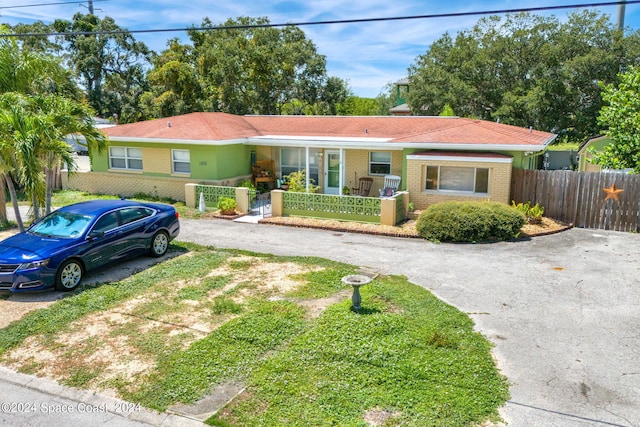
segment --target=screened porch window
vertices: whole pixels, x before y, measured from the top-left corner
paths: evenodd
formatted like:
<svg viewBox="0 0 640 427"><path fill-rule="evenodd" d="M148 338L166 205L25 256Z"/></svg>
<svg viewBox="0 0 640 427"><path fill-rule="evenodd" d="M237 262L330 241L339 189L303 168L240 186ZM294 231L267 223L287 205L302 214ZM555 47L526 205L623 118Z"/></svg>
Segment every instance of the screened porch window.
<svg viewBox="0 0 640 427"><path fill-rule="evenodd" d="M391 173L391 152L369 152L369 175L387 175Z"/></svg>
<svg viewBox="0 0 640 427"><path fill-rule="evenodd" d="M285 177L293 172L297 172L306 168L305 156L306 148L280 148L280 171L283 179L287 179ZM318 186L319 182L319 165L321 157L319 156L320 152L318 149L309 149L309 177L313 180L312 183Z"/></svg>
<svg viewBox="0 0 640 427"><path fill-rule="evenodd" d="M462 167L440 166L427 166L426 171L426 183L425 187L427 190L448 191L479 193L485 194L488 193L489 174L489 168Z"/></svg>
<svg viewBox="0 0 640 427"><path fill-rule="evenodd" d="M172 172L178 174L190 174L190 150L172 150Z"/></svg>
<svg viewBox="0 0 640 427"><path fill-rule="evenodd" d="M112 169L135 170L142 170L142 152L141 148L117 147L109 147L109 167Z"/></svg>

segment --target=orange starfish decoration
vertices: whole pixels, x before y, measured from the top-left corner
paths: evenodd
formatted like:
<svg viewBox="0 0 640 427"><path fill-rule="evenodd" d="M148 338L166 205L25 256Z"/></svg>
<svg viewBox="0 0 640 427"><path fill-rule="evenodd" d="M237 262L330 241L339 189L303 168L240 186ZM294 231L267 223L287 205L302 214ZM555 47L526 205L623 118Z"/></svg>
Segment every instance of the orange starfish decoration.
<svg viewBox="0 0 640 427"><path fill-rule="evenodd" d="M612 184L611 187L607 188L603 188L603 189L606 194L605 201L609 199L614 199L614 200L619 202L619 194L623 192L624 191L623 189L619 189L615 187L615 184Z"/></svg>

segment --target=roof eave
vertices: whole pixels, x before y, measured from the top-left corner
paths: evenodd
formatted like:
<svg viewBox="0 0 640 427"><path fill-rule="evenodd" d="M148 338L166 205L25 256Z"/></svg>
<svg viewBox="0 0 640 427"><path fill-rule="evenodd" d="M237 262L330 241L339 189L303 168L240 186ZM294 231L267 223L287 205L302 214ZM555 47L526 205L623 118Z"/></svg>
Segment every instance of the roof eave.
<svg viewBox="0 0 640 427"><path fill-rule="evenodd" d="M160 138L138 137L112 136L107 137L110 141L123 142L153 143L168 144L195 145L214 145L218 146L244 144L248 141L246 138L239 139L219 140L186 139L174 139Z"/></svg>

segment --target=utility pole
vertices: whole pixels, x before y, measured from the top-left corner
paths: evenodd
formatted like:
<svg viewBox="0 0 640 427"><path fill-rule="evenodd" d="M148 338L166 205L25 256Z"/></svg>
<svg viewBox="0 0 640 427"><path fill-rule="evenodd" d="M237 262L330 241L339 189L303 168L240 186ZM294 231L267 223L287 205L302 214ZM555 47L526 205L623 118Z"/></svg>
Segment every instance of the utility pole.
<svg viewBox="0 0 640 427"><path fill-rule="evenodd" d="M89 14L93 15L94 13L93 4L93 0L88 0L88 6Z"/></svg>
<svg viewBox="0 0 640 427"><path fill-rule="evenodd" d="M624 0L619 4L618 11L618 15L617 26L620 31L624 31L624 24L625 12L626 0Z"/></svg>

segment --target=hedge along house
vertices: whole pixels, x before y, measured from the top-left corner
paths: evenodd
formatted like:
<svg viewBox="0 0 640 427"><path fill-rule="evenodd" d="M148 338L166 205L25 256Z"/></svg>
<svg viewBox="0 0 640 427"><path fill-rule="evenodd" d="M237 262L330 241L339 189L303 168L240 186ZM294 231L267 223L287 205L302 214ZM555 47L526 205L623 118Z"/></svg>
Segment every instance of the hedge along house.
<svg viewBox="0 0 640 427"><path fill-rule="evenodd" d="M360 177L373 177L371 196L377 196L386 175L397 175L402 178L400 188L409 192L416 209L422 209L433 203L445 200L491 200L509 203L511 167L529 169L537 167L539 157L556 136L550 133L485 121L455 117L395 116L239 116L223 113L192 113L185 115L117 126L102 130L109 138L109 151L92 157L92 173L115 179L125 177L122 185L136 187L136 181L154 178L158 180L223 185L236 185L243 180L251 178L252 165L259 160L273 160L275 178L284 179L292 172L300 170L325 194L342 194L344 188L356 188ZM119 187L119 194L127 195L124 187Z"/></svg>

